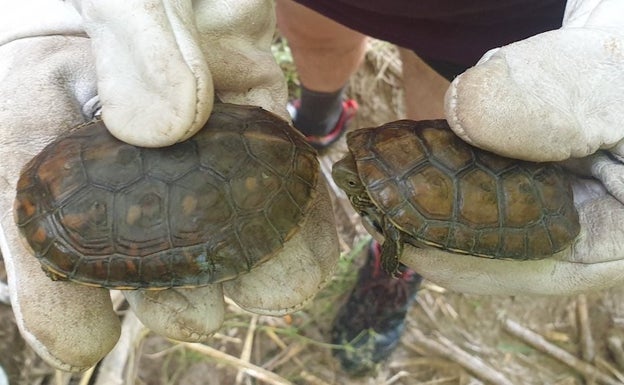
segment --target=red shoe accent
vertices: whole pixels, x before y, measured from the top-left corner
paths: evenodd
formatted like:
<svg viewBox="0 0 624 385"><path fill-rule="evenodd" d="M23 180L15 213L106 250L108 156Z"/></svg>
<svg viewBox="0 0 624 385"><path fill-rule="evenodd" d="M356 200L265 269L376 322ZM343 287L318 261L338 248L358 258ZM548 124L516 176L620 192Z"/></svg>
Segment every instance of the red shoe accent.
<svg viewBox="0 0 624 385"><path fill-rule="evenodd" d="M381 275L388 275L383 270L381 266L381 244L374 240L371 243L369 251L374 260L374 265L372 274L373 278L377 278ZM414 274L417 274L413 270L401 263L399 269L394 278L401 279L409 280L413 278Z"/></svg>
<svg viewBox="0 0 624 385"><path fill-rule="evenodd" d="M356 100L352 99L347 99L342 102L342 112L335 126L328 134L321 136L306 136L306 140L314 147L318 150L322 150L327 148L340 139L346 131L348 124L356 114L359 106ZM292 102L292 106L296 111L299 107L300 103L299 99Z"/></svg>

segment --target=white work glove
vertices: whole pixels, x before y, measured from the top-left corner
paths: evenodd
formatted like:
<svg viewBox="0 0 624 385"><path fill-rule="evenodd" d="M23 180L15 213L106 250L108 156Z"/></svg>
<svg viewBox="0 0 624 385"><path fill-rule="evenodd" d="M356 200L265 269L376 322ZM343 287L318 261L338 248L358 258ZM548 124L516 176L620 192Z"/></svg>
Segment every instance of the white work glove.
<svg viewBox="0 0 624 385"><path fill-rule="evenodd" d="M79 371L94 365L113 347L119 336L119 319L112 309L109 290L49 279L21 240L14 222L12 210L17 180L22 166L52 140L69 129L92 118L98 104L96 94L99 89L103 120L116 136L135 144L158 146L183 140L203 126L213 107L213 92L224 102L259 105L287 119L285 81L269 50L274 26L273 4L270 0L238 1L131 1L125 0L84 2L73 7L61 1L20 1L0 3L0 159L0 245L8 273L11 302L21 332L30 345L49 363L62 370ZM224 314L224 292L243 308L263 314L282 314L298 309L315 294L331 275L339 254L335 226L326 187L322 182L311 211L300 230L276 257L236 280L194 289L142 290L124 291L132 309L147 327L175 340L202 341L221 326Z"/></svg>
<svg viewBox="0 0 624 385"><path fill-rule="evenodd" d="M624 283L624 127L624 3L620 0L569 1L567 5L564 23L561 29L541 34L487 53L476 66L468 70L453 81L446 95L446 115L453 130L466 141L474 145L508 157L537 161L560 161L576 157L569 165L576 173L594 176L593 180L574 178L575 202L580 215L581 232L570 248L548 259L535 261L504 261L411 248L404 255L403 262L439 285L458 291L485 294L568 294L605 288Z"/></svg>

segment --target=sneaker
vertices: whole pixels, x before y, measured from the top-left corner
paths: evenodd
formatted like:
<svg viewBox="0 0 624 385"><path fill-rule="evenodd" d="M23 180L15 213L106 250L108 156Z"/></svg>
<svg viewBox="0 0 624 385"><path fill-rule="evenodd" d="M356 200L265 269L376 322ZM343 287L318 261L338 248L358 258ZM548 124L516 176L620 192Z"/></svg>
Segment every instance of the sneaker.
<svg viewBox="0 0 624 385"><path fill-rule="evenodd" d="M339 311L332 328L332 344L344 345L342 349L333 350L334 356L338 358L344 371L353 376L360 376L371 374L380 362L388 358L397 346L405 325L405 320L408 309L414 299L422 278L416 273L402 264L400 268L401 273L398 278L394 278L387 274L380 266L380 244L372 240L369 249L367 263L359 270L357 282L346 303Z"/></svg>
<svg viewBox="0 0 624 385"><path fill-rule="evenodd" d="M342 102L342 112L334 128L327 134L323 136L306 136L306 140L315 148L318 150L324 150L340 139L346 131L348 124L355 115L359 107L357 101L353 99L347 99ZM288 103L287 106L288 111L292 119L295 120L300 103L300 100L295 100Z"/></svg>

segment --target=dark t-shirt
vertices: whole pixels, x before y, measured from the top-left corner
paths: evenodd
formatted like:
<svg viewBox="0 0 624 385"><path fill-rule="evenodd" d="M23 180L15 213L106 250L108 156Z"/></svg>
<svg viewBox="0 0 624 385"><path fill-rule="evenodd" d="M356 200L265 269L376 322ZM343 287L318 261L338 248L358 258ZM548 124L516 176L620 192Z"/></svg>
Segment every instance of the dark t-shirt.
<svg viewBox="0 0 624 385"><path fill-rule="evenodd" d="M412 50L427 61L451 63L470 68L489 49L511 43L548 30L558 29L561 25L566 1L562 0L294 0L349 27L370 36L385 40Z"/></svg>

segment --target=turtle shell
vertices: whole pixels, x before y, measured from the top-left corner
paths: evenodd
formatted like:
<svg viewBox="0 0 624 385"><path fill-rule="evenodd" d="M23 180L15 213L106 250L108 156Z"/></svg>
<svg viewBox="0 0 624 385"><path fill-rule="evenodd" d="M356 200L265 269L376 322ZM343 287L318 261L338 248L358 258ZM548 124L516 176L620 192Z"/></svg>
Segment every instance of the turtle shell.
<svg viewBox="0 0 624 385"><path fill-rule="evenodd" d="M223 104L217 104L205 127L189 140L164 148L140 148L121 142L109 134L102 121L91 122L50 144L24 167L18 183L14 211L16 223L45 270L52 278L111 288L148 288L193 287L232 279L266 261L276 254L297 230L312 201L319 175L319 167L315 152L300 134L283 119L258 107Z"/></svg>
<svg viewBox="0 0 624 385"><path fill-rule="evenodd" d="M540 259L562 250L577 236L580 226L567 173L553 163L532 163L502 157L470 146L453 133L445 120L420 121L402 120L374 128L361 129L348 134L347 143L356 165L358 175L378 213L407 235L406 241L417 246L427 245L455 252L504 259Z"/></svg>

